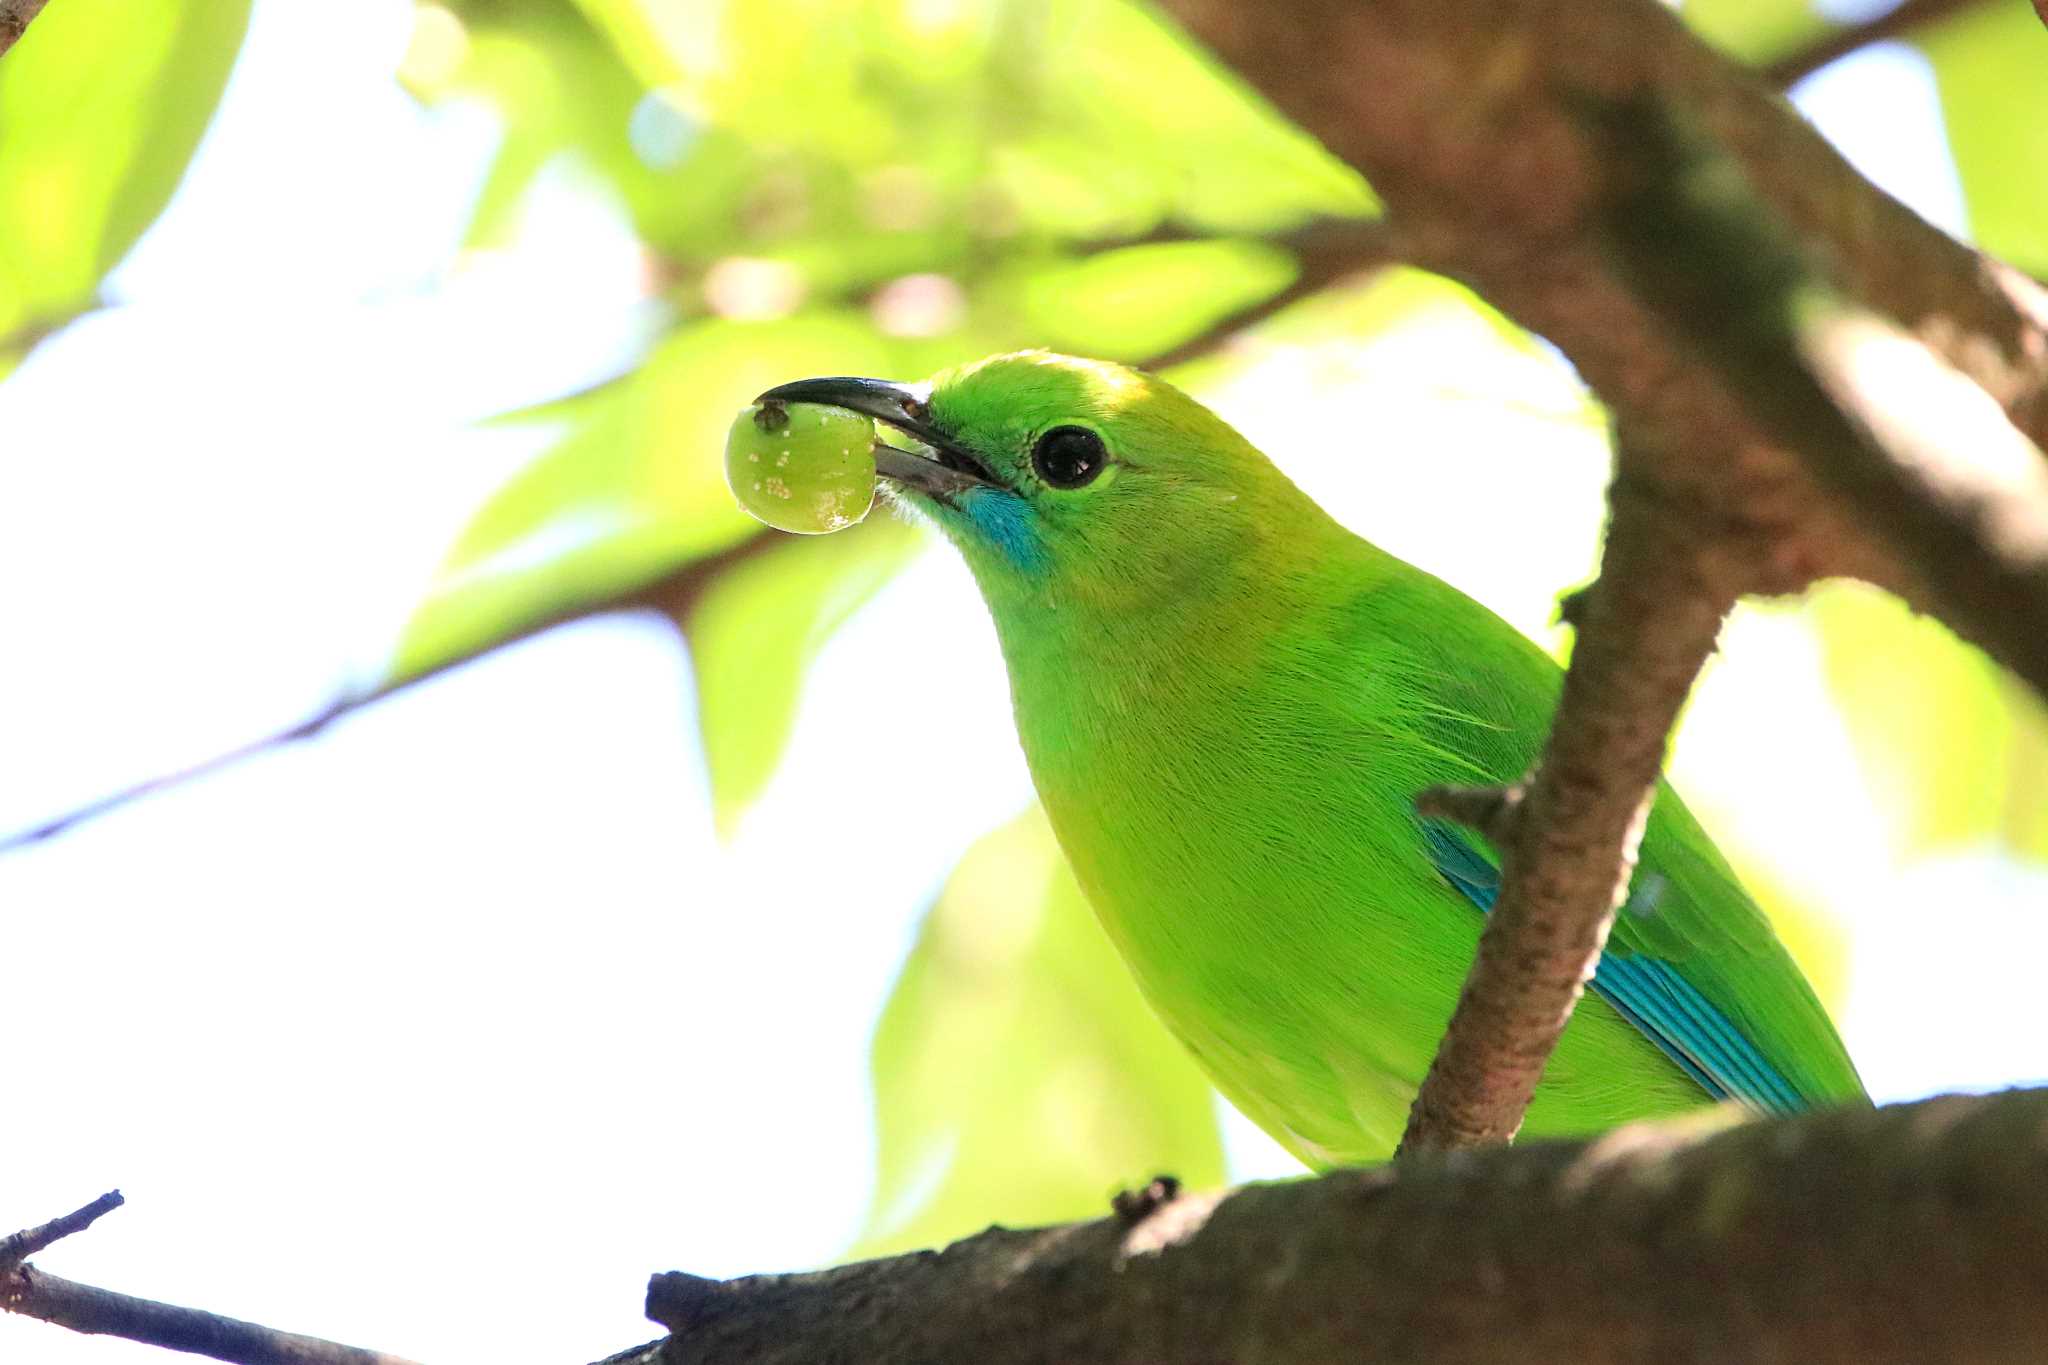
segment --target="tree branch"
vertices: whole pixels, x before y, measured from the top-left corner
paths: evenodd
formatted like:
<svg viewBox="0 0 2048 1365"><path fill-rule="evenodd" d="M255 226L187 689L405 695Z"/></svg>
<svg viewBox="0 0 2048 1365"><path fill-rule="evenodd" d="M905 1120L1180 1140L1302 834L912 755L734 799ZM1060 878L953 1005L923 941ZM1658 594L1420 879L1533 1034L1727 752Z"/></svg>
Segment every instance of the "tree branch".
<svg viewBox="0 0 2048 1365"><path fill-rule="evenodd" d="M275 1329L203 1311L125 1295L49 1275L22 1262L61 1238L77 1233L125 1201L116 1190L71 1213L0 1240L0 1309L90 1334L107 1335L244 1365L413 1365L400 1358Z"/></svg>
<svg viewBox="0 0 2048 1365"><path fill-rule="evenodd" d="M1751 192L1739 167L1662 106L1629 103L1600 112L1627 185L1604 213L1623 277L1679 338L1717 372L1758 428L1804 463L1921 580L1935 613L2048 697L2048 461L1984 391L1881 317L1842 298Z"/></svg>
<svg viewBox="0 0 2048 1365"><path fill-rule="evenodd" d="M48 0L0 0L0 56L4 56L21 38L30 24L44 8Z"/></svg>
<svg viewBox="0 0 2048 1365"><path fill-rule="evenodd" d="M1640 441L1674 454L1673 485L1747 534L1741 552L1722 566L1750 590L1786 594L1825 576L1851 575L1914 594L1918 576L1838 499L1824 496L1801 461L1758 426L1723 376L1699 359L1615 266L1601 222L1610 191L1609 142L1583 118L1586 107L1638 101L1675 109L1738 162L1761 203L1821 260L1839 291L1899 323L1986 389L2038 445L2048 433L2048 314L2038 286L1946 237L1865 180L1758 78L1709 49L1656 0L1618 0L1592 7L1561 0L1281 0L1256 8L1221 0L1167 0L1167 8L1282 111L1368 177L1387 205L1405 258L1460 280L1561 349Z"/></svg>
<svg viewBox="0 0 2048 1365"><path fill-rule="evenodd" d="M125 1202L119 1190L108 1192L85 1206L36 1227L21 1231L0 1240L0 1277L13 1272L25 1261L62 1238L78 1233Z"/></svg>
<svg viewBox="0 0 2048 1365"><path fill-rule="evenodd" d="M1420 813L1467 821L1494 840L1503 855L1501 893L1485 924L1471 970L1438 1051L1414 1102L1400 1153L1510 1141L1586 982L1591 978L1627 885L1671 730L1734 598L1709 575L1694 519L1628 482L1637 460L1622 442L1601 574L1581 601L1579 634L1544 754L1527 784L1497 793L1431 790L1417 798Z"/></svg>
<svg viewBox="0 0 2048 1365"><path fill-rule="evenodd" d="M2048 1338L2048 1092L2032 1091L1746 1123L1633 1126L1588 1142L1552 1142L1407 1160L1388 1167L1174 1199L1134 1227L1117 1218L1024 1232L995 1229L942 1250L808 1273L715 1281L675 1274L654 1277L648 1314L672 1329L669 1341L614 1358L649 1365L771 1365L828 1360L1122 1363L1369 1360L1638 1362L1688 1359L1995 1362L2040 1360Z"/></svg>
<svg viewBox="0 0 2048 1365"><path fill-rule="evenodd" d="M68 810L28 828L0 835L0 853L41 841L145 797L230 766L269 749L314 737L342 718L496 650L543 633L571 621L606 612L658 607L677 601L693 602L717 574L766 550L777 533L764 530L752 533L722 550L690 562L652 581L595 602L576 603L540 617L472 652L455 656L388 684L343 692L303 720L177 769L160 773Z"/></svg>
<svg viewBox="0 0 2048 1365"><path fill-rule="evenodd" d="M404 1358L284 1331L214 1313L131 1296L74 1282L25 1266L0 1278L0 1309L35 1318L82 1333L106 1335L243 1365L414 1365Z"/></svg>

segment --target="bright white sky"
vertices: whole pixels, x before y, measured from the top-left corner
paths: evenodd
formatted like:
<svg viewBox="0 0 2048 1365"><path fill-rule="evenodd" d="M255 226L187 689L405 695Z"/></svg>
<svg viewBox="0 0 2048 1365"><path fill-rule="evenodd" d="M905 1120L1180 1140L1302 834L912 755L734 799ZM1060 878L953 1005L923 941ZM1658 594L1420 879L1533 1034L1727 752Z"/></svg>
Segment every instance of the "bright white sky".
<svg viewBox="0 0 2048 1365"><path fill-rule="evenodd" d="M835 642L817 668L788 766L731 846L713 841L688 701L689 665L666 629L626 618L568 628L421 687L299 744L0 860L11 1109L0 1231L43 1220L118 1184L132 1205L41 1259L55 1273L434 1361L581 1362L657 1334L638 1314L646 1274L672 1266L714 1275L800 1267L833 1257L853 1233L870 1181L866 1037L919 910L967 842L1029 800L992 633L959 566L929 554ZM185 190L115 280L125 306L52 341L0 393L0 629L16 663L0 677L1 829L297 718L376 658L463 513L528 446L463 429L478 416L600 374L642 336L638 267L624 229L565 179L538 207L521 252L451 281L439 274L494 136L480 111L422 112L389 79L408 36L409 5L379 0L342 25L305 6L259 0L247 50ZM2048 1010L2038 989L2048 877L1986 853L1897 868L1830 715L1805 627L1783 611L1744 615L1696 706L1675 767L1697 810L1854 932L1856 982L1844 1026L1874 1091L1892 1097L2048 1074ZM1482 404L1443 390L1470 325L1448 316L1311 366L1283 352L1212 398L1282 462L1366 402L1384 448L1302 476L1345 519L1533 626L1590 561L1601 457L1551 365L1505 363ZM1887 48L1812 81L1803 102L1869 171L1949 227L1964 221L1917 57ZM839 741L873 727L878 693L912 688L950 698L949 743L902 742L881 765ZM107 1365L162 1353L0 1317L0 1358ZM1519 529L1534 498L1575 524L1564 550L1529 550ZM1240 1172L1279 1173L1292 1164L1240 1122L1230 1130ZM1447 537L1444 492L1484 481L1492 496L1462 501ZM1505 442L1529 452L1509 470L1481 456ZM848 813L892 809L885 836Z"/></svg>

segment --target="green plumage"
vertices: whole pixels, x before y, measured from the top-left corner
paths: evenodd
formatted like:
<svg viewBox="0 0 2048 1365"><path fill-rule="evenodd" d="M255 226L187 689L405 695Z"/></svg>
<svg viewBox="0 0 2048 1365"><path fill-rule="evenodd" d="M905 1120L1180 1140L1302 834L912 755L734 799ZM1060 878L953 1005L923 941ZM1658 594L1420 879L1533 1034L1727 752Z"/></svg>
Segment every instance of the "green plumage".
<svg viewBox="0 0 2048 1365"><path fill-rule="evenodd" d="M1447 872L1411 805L1429 784L1499 782L1521 777L1537 754L1562 676L1543 652L1478 603L1339 527L1254 448L1209 411L1161 381L1112 365L1028 352L941 374L930 389L927 424L980 465L990 485L947 494L902 492L960 548L986 597L1003 645L1023 747L1054 830L1096 912L1155 1009L1233 1102L1311 1165L1385 1158L1393 1148L1471 960L1484 917L1468 885ZM1643 843L1633 899L1616 924L1607 957L1648 970L1647 985L1603 967L1603 996L1636 989L1636 1022L1592 994L1577 1008L1527 1116L1526 1133L1584 1132L1701 1106L1717 1087L1765 1103L1774 1084L1803 1104L1861 1099L1860 1081L1824 1011L1760 913L1675 794L1660 789ZM1056 488L1033 459L1043 436L1076 425L1101 437L1108 463L1083 486Z"/></svg>

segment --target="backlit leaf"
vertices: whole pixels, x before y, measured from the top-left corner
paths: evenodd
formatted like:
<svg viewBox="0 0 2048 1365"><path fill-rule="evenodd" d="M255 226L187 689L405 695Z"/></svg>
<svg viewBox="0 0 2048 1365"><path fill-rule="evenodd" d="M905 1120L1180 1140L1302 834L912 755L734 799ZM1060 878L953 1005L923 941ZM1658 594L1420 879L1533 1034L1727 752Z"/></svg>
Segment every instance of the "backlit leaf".
<svg viewBox="0 0 2048 1365"><path fill-rule="evenodd" d="M2048 127L2048 31L2027 5L1998 3L1966 7L1916 41L1933 65L1956 169L1962 184L1973 241L1988 251L2034 272L2048 270Z"/></svg>
<svg viewBox="0 0 2048 1365"><path fill-rule="evenodd" d="M718 575L681 622L690 645L700 723L716 821L725 833L772 776L793 727L805 672L816 651L846 618L905 564L923 542L919 532L880 507L856 528L821 537L793 537L765 531L766 549Z"/></svg>
<svg viewBox="0 0 2048 1365"><path fill-rule="evenodd" d="M1817 593L1814 605L1828 676L1876 801L1892 820L1901 849L1910 854L1993 839L2029 857L2048 859L2048 710L1987 658L1931 618L1920 616L1890 596L1855 585L1832 585Z"/></svg>
<svg viewBox="0 0 2048 1365"><path fill-rule="evenodd" d="M246 29L249 0L66 0L48 6L0 64L0 335L65 318L89 305L102 277L125 254L168 201L212 115Z"/></svg>
<svg viewBox="0 0 2048 1365"><path fill-rule="evenodd" d="M873 1051L879 1149L878 1189L856 1255L867 1256L942 1243L996 1222L1022 1224L1101 1216L1112 1193L1166 1171L1197 1187L1221 1182L1223 1159L1211 1088L1189 1057L1152 1014L1072 881L1042 816L1035 811L978 843L965 858L927 918L878 1026Z"/></svg>

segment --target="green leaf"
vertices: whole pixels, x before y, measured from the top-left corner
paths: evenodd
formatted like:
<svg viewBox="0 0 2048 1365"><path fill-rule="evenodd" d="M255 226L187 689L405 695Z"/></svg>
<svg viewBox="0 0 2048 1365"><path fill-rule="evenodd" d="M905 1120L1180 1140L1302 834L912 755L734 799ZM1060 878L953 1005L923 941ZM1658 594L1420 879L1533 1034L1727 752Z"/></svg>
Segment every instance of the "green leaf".
<svg viewBox="0 0 2048 1365"><path fill-rule="evenodd" d="M1312 214L1370 214L1377 203L1358 175L1255 97L1200 49L1142 6L1108 0L1000 0L936 8L922 0L765 0L716 8L651 0L582 0L582 9L640 81L696 123L724 130L755 150L764 169L787 183L741 216L839 235L902 229L858 190L877 173L920 181L933 221L979 225L976 235L1000 237L1018 228L1089 236L1140 230L1167 217L1233 231L1267 230Z"/></svg>
<svg viewBox="0 0 2048 1365"><path fill-rule="evenodd" d="M720 16L717 7L693 4L644 4L637 0L576 0L594 27L604 33L617 51L649 89L680 83L688 74L677 58L680 53L700 58L715 53Z"/></svg>
<svg viewBox="0 0 2048 1365"><path fill-rule="evenodd" d="M579 152L608 182L631 170L613 159L624 146L628 116L639 93L607 47L569 14L532 16L521 30L479 27L470 39L467 58L449 87L422 95L470 94L483 96L500 110L506 129L474 208L469 235L471 242L493 243L510 237L520 200L542 168L559 156Z"/></svg>
<svg viewBox="0 0 2048 1365"><path fill-rule="evenodd" d="M870 330L846 316L816 315L770 324L706 322L673 335L629 377L539 414L567 424L563 439L509 479L480 507L455 542L419 606L403 630L382 683L395 683L459 660L565 614L597 608L750 534L758 525L738 510L724 481L722 454L730 419L759 392L794 376L823 373L888 373L889 350Z"/></svg>
<svg viewBox="0 0 2048 1365"><path fill-rule="evenodd" d="M1861 585L1838 584L1816 592L1813 603L1826 672L1875 798L1894 825L1898 845L1909 854L1994 839L2023 856L2048 860L2048 710L1993 663L1931 618L1918 616L1896 599Z"/></svg>
<svg viewBox="0 0 2048 1365"><path fill-rule="evenodd" d="M764 532L764 549L718 574L681 623L690 644L699 718L716 820L721 833L729 833L741 812L758 796L774 772L793 728L805 672L816 652L847 618L907 562L924 541L912 527L878 508L861 526L827 536L791 537Z"/></svg>
<svg viewBox="0 0 2048 1365"><path fill-rule="evenodd" d="M1916 41L1933 66L1952 152L1965 197L1972 239L1987 251L2035 272L2048 269L2048 142L2048 31L2026 5L2001 3L1968 7Z"/></svg>
<svg viewBox="0 0 2048 1365"><path fill-rule="evenodd" d="M873 1048L879 1171L870 1217L853 1255L870 1256L943 1243L996 1222L1024 1224L1101 1216L1111 1193L1167 1171L1196 1186L1221 1182L1223 1158L1212 1092L1204 1076L1146 1006L1068 872L1042 816L1034 812L982 840L968 853L928 916L878 1025Z"/></svg>
<svg viewBox="0 0 2048 1365"><path fill-rule="evenodd" d="M89 306L100 281L162 210L182 176L218 101L247 25L248 0L63 0L47 8L0 65L0 336L63 319Z"/></svg>
<svg viewBox="0 0 2048 1365"><path fill-rule="evenodd" d="M1133 360L1161 352L1220 319L1287 286L1298 269L1286 252L1255 242L1205 241L1143 245L1101 252L1086 259L1031 271L1012 284L1017 312L1050 347L1109 358Z"/></svg>

